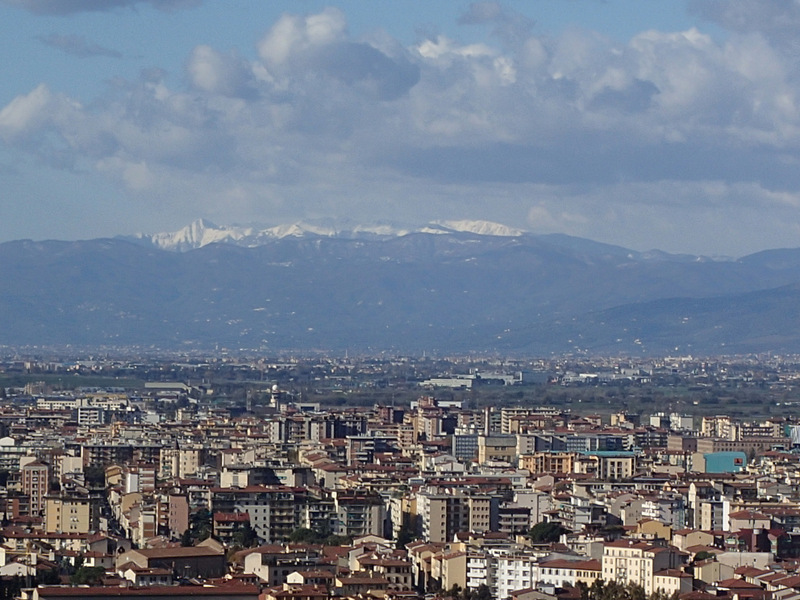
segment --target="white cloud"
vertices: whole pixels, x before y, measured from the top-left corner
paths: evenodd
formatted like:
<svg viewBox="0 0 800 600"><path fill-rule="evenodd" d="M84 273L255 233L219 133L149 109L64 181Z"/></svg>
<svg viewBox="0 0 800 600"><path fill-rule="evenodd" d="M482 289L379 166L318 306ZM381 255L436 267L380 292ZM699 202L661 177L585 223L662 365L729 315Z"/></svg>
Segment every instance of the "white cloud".
<svg viewBox="0 0 800 600"><path fill-rule="evenodd" d="M0 111L0 136L9 141L13 141L25 135L38 131L47 121L47 109L53 100L53 96L46 84L41 84L26 95L18 96Z"/></svg>
<svg viewBox="0 0 800 600"><path fill-rule="evenodd" d="M286 63L294 56L320 47L324 47L345 39L346 31L346 21L342 12L335 8L329 8L318 14L303 16L284 14L260 41L258 47L260 57L269 67L277 67Z"/></svg>
<svg viewBox="0 0 800 600"><path fill-rule="evenodd" d="M206 45L201 45L194 49L187 63L187 71L192 85L203 92L225 96L249 96L255 92L253 70L246 61L234 54L223 54Z"/></svg>
<svg viewBox="0 0 800 600"><path fill-rule="evenodd" d="M575 232L584 231L589 220L587 216L579 212L575 213L550 207L544 202L540 202L529 209L527 219L529 228L540 233L552 233Z"/></svg>
<svg viewBox="0 0 800 600"><path fill-rule="evenodd" d="M140 195L164 195L185 204L187 217L218 212L243 220L264 220L259 211L302 215L352 211L373 218L393 218L405 212L436 219L465 217L525 219L550 232L563 225L570 233L611 239L611 232L645 226L672 241L681 229L668 209L678 203L708 226L723 202L734 212L726 226L759 205L779 212L790 224L798 220L785 212L796 200L800 184L797 95L800 89L791 57L759 33L747 32L718 41L698 29L676 32L644 31L624 44L585 30L571 30L558 37L536 36L527 24L507 34L500 46L435 36L407 47L392 39L354 39L340 10L328 9L313 16L284 15L258 40L256 60L203 45L196 46L185 61L185 87L170 85L156 68L137 81L117 81L106 95L84 106L41 85L0 109L0 139L55 166L90 165ZM464 22L509 23L496 4L480 4L469 12Z"/></svg>
<svg viewBox="0 0 800 600"><path fill-rule="evenodd" d="M419 75L417 67L411 63L406 55L391 56L375 46L348 38L344 15L338 9L329 8L318 14L305 16L283 15L259 42L258 51L264 67L262 78L283 89L291 89L304 95L316 92L329 93L331 82L342 84L358 93L373 96L380 100L394 100L402 96L417 83ZM297 83L305 84L303 89L297 88Z"/></svg>
<svg viewBox="0 0 800 600"><path fill-rule="evenodd" d="M426 59L441 61L442 64L451 65L454 59L466 58L489 57L493 57L497 56L497 51L491 47L483 43L479 43L466 45L460 45L444 36L439 35L436 39L427 39L421 42L416 49L419 54Z"/></svg>
<svg viewBox="0 0 800 600"><path fill-rule="evenodd" d="M134 190L140 191L148 189L153 185L154 181L153 175L145 162L133 163L126 164L122 170L122 175L127 185Z"/></svg>

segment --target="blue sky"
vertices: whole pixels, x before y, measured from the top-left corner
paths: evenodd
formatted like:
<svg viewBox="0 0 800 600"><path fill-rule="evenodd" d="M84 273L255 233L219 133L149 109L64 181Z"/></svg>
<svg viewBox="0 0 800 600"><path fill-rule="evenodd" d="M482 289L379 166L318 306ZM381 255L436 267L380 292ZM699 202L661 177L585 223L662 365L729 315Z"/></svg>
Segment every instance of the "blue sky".
<svg viewBox="0 0 800 600"><path fill-rule="evenodd" d="M200 217L221 224L276 224L320 217L413 225L439 219L484 219L543 233L560 232L636 248L737 256L769 247L800 247L800 2L793 0L529 0L510 2L351 1L347 2L229 0L0 0L0 51L4 59L0 104L0 240L94 237L175 230Z"/></svg>

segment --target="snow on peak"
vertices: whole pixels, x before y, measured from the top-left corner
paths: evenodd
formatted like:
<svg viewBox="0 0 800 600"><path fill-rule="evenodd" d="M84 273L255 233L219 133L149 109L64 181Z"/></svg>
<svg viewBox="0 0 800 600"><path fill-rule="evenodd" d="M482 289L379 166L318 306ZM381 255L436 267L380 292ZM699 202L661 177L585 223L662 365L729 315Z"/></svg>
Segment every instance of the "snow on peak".
<svg viewBox="0 0 800 600"><path fill-rule="evenodd" d="M313 225L302 221L289 224L280 225L263 230L258 234L264 237L271 238L300 237L310 234L326 237L334 237L337 233L335 229Z"/></svg>
<svg viewBox="0 0 800 600"><path fill-rule="evenodd" d="M509 227L498 223L482 220L448 220L446 221L437 221L432 223L453 231L478 234L476 235L482 235L508 237L516 237L527 233L523 230Z"/></svg>
<svg viewBox="0 0 800 600"><path fill-rule="evenodd" d="M198 219L187 226L175 232L167 232L154 234L150 236L140 236L149 239L156 246L163 249L178 250L182 251L207 245L212 243L223 242L237 242L252 233L252 228L242 227L220 227L204 219Z"/></svg>
<svg viewBox="0 0 800 600"><path fill-rule="evenodd" d="M386 238L403 236L413 233L437 234L470 233L480 235L500 236L509 237L523 235L524 231L487 221L438 221L419 228L399 228L388 224L354 225L343 228L300 221L266 228L259 228L252 226L219 226L204 219L198 219L189 225L175 232L156 233L151 235L139 234L136 238L149 241L158 248L182 252L215 243L229 243L246 247L258 246L276 239L311 236L354 238Z"/></svg>

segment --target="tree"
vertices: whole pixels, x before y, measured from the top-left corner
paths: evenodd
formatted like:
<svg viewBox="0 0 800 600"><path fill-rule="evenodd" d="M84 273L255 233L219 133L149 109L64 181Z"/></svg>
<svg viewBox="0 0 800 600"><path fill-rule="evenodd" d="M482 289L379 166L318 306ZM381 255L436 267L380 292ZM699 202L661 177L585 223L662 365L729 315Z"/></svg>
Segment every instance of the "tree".
<svg viewBox="0 0 800 600"><path fill-rule="evenodd" d="M647 596L643 587L637 584L628 584L627 589L627 595L629 600L647 600Z"/></svg>
<svg viewBox="0 0 800 600"><path fill-rule="evenodd" d="M9 580L4 580L2 584L3 598L12 599L19 598L21 590L25 587L25 580L19 575L15 575Z"/></svg>
<svg viewBox="0 0 800 600"><path fill-rule="evenodd" d="M576 587L580 593L580 600L589 600L590 595L590 589L584 581L578 581Z"/></svg>
<svg viewBox="0 0 800 600"><path fill-rule="evenodd" d="M105 469L101 466L92 465L94 466L88 466L84 468L84 475L87 485L92 488L104 488L106 483L105 478Z"/></svg>
<svg viewBox="0 0 800 600"><path fill-rule="evenodd" d="M476 590L471 594L471 600L492 600L493 596L492 595L491 588L485 584L480 584Z"/></svg>
<svg viewBox="0 0 800 600"><path fill-rule="evenodd" d="M714 555L713 553L703 550L704 551L697 552L694 557L693 561L696 562L706 560L713 557Z"/></svg>
<svg viewBox="0 0 800 600"><path fill-rule="evenodd" d="M181 545L185 547L191 546L212 536L212 515L208 509L202 508L191 513L189 519L189 528L181 535Z"/></svg>
<svg viewBox="0 0 800 600"><path fill-rule="evenodd" d="M48 585L55 585L60 583L60 579L59 570L56 568L50 568L50 569L38 571L36 578L37 584Z"/></svg>
<svg viewBox="0 0 800 600"><path fill-rule="evenodd" d="M254 546L258 543L258 536L256 532L252 527L248 521L233 534L233 541L235 545L244 548L250 548Z"/></svg>
<svg viewBox="0 0 800 600"><path fill-rule="evenodd" d="M632 582L622 583L615 581L606 582L601 579L597 579L592 583L591 587L579 586L581 593L581 600L678 600L678 594L667 595L664 591L658 590L647 596L643 587Z"/></svg>
<svg viewBox="0 0 800 600"><path fill-rule="evenodd" d="M400 529L397 537L396 544L397 548L404 548L406 544L417 539L414 529L410 525L404 524Z"/></svg>
<svg viewBox="0 0 800 600"><path fill-rule="evenodd" d="M588 589L586 598L582 598L582 600L586 600L591 599L593 600L601 597L603 593L604 583L602 579L598 578L593 581L591 585Z"/></svg>
<svg viewBox="0 0 800 600"><path fill-rule="evenodd" d="M319 533L314 530L309 528L302 527L294 530L289 536L289 541L295 543L301 543L312 544L321 543L323 538Z"/></svg>
<svg viewBox="0 0 800 600"><path fill-rule="evenodd" d="M528 536L533 543L546 543L557 542L562 534L569 531L557 522L540 522L529 531Z"/></svg>
<svg viewBox="0 0 800 600"><path fill-rule="evenodd" d="M70 578L71 583L75 585L94 585L100 582L105 575L105 568L100 566L96 567L92 567L80 566Z"/></svg>
<svg viewBox="0 0 800 600"><path fill-rule="evenodd" d="M182 534L180 542L182 547L189 547L193 545L192 534L191 536L191 531L188 527Z"/></svg>
<svg viewBox="0 0 800 600"><path fill-rule="evenodd" d="M289 537L289 541L294 543L317 544L332 546L346 545L352 542L352 536L342 536L333 534L327 527L322 531L302 527L294 530Z"/></svg>
<svg viewBox="0 0 800 600"><path fill-rule="evenodd" d="M330 546L343 546L352 544L353 536L344 536L333 534L326 536L322 541L323 545Z"/></svg>

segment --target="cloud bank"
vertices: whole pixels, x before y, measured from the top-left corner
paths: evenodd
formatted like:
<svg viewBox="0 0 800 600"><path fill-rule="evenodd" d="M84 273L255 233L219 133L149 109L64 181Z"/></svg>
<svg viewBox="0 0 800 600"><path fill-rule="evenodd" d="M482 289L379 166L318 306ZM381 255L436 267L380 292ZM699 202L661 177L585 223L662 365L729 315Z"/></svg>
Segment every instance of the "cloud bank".
<svg viewBox="0 0 800 600"><path fill-rule="evenodd" d="M122 53L87 41L84 36L69 34L65 35L52 33L48 35L39 37L40 41L46 45L62 51L67 54L81 58L96 57L101 57L122 58Z"/></svg>
<svg viewBox="0 0 800 600"><path fill-rule="evenodd" d="M570 30L557 37L536 34L534 24L492 3L473 4L461 22L489 26L497 43L464 43L439 35L406 46L382 32L359 40L349 35L345 15L335 8L308 15L284 14L256 42L257 58L248 59L235 52L198 44L185 60L184 86L169 86L158 68L143 73L137 81L115 81L106 95L87 106L54 91L45 83L0 109L0 140L55 168L82 169L119 181L133 194L167 197L184 207L187 217L200 214L224 222L346 214L378 218L489 218L544 231L560 231L608 240L627 227L626 243L647 247L673 240L691 250L691 240L722 249L734 248L732 235L744 249L768 230L789 241L800 229L795 211L800 203L800 85L795 48L798 28L783 26L798 19L797 2L701 2L694 8L729 31L722 42L696 28L683 31L643 31L624 44L585 30ZM65 3L19 0L14 3L36 12L53 12ZM53 38L50 45L69 46L92 54L86 41ZM66 2L93 11L100 5L131 6L135 1L94 2ZM151 2L162 8L176 8L185 2Z"/></svg>
<svg viewBox="0 0 800 600"><path fill-rule="evenodd" d="M150 5L161 10L171 11L200 5L201 0L0 0L1 3L21 8L35 14L48 15L68 15L82 12L101 11L108 11L121 8L131 8L142 4Z"/></svg>

